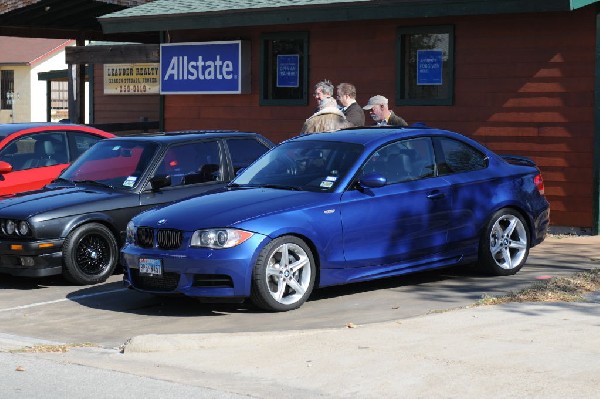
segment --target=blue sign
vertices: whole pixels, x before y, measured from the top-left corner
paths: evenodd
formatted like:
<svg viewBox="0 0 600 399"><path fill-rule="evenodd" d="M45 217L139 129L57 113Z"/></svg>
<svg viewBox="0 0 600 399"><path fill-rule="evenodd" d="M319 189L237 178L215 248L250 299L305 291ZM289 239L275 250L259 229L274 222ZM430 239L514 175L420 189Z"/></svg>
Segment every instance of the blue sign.
<svg viewBox="0 0 600 399"><path fill-rule="evenodd" d="M442 85L443 50L417 50L417 85Z"/></svg>
<svg viewBox="0 0 600 399"><path fill-rule="evenodd" d="M241 40L229 42L179 43L160 44L160 94L238 94L244 92L246 87L249 83L250 74L249 67L249 54L245 56Z"/></svg>
<svg viewBox="0 0 600 399"><path fill-rule="evenodd" d="M277 76L276 87L291 87L295 88L299 87L299 55L277 55Z"/></svg>

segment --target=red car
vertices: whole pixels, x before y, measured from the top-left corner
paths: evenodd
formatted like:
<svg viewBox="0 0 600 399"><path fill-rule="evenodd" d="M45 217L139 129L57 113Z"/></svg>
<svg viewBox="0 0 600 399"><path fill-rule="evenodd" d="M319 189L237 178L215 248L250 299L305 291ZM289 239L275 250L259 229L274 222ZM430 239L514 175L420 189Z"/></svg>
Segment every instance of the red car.
<svg viewBox="0 0 600 399"><path fill-rule="evenodd" d="M97 141L115 136L112 134L89 126L65 123L13 123L9 124L0 124L0 195L8 195L41 188L53 180L72 162Z"/></svg>

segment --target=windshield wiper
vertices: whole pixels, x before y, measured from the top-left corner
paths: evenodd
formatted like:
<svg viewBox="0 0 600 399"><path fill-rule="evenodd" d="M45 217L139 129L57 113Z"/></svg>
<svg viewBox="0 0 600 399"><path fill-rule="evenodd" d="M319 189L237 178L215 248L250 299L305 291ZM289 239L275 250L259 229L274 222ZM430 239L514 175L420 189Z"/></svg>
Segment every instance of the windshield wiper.
<svg viewBox="0 0 600 399"><path fill-rule="evenodd" d="M61 177L57 177L57 178L51 181L51 183L67 183L74 184L74 182L68 179L63 178Z"/></svg>
<svg viewBox="0 0 600 399"><path fill-rule="evenodd" d="M295 191L303 191L302 187L289 185L273 184L259 184L258 187L268 188L279 189Z"/></svg>
<svg viewBox="0 0 600 399"><path fill-rule="evenodd" d="M73 181L73 183L78 184L87 184L94 185L107 188L114 188L114 187L108 184L93 180L79 180L77 181Z"/></svg>

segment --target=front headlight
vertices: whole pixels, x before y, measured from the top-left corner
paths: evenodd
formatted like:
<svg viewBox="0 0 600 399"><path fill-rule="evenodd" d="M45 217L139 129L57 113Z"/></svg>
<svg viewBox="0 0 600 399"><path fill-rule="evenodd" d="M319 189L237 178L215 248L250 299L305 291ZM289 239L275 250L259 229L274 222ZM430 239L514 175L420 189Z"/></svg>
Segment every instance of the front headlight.
<svg viewBox="0 0 600 399"><path fill-rule="evenodd" d="M129 221L126 228L126 242L130 244L134 244L135 243L136 229L134 224L133 221Z"/></svg>
<svg viewBox="0 0 600 399"><path fill-rule="evenodd" d="M191 241L191 247L201 247L217 249L230 248L239 245L251 237L253 233L237 229L224 228L220 229L214 229L198 230L193 233Z"/></svg>
<svg viewBox="0 0 600 399"><path fill-rule="evenodd" d="M3 229L5 234L10 235L14 234L16 227L16 225L14 221L9 219L10 220L5 220L3 224Z"/></svg>
<svg viewBox="0 0 600 399"><path fill-rule="evenodd" d="M30 232L29 224L25 221L19 221L17 225L17 231L19 235L24 236L28 235Z"/></svg>
<svg viewBox="0 0 600 399"><path fill-rule="evenodd" d="M28 222L23 220L19 221L20 220L2 219L0 221L0 227L2 234L9 236L28 236L32 234L31 228Z"/></svg>

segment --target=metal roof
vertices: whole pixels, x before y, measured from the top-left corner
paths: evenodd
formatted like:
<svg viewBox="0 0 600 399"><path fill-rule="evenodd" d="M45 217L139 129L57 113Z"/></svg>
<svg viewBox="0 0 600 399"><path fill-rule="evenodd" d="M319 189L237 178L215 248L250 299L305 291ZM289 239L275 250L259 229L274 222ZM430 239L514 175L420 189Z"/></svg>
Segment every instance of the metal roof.
<svg viewBox="0 0 600 399"><path fill-rule="evenodd" d="M595 3L600 0L532 0L526 1L506 0L324 0L157 0L146 4L105 15L98 19L105 33L161 31L191 29L209 29L242 26L274 25L321 22L368 20L377 20L393 18L416 18L467 15L560 11L568 11Z"/></svg>

